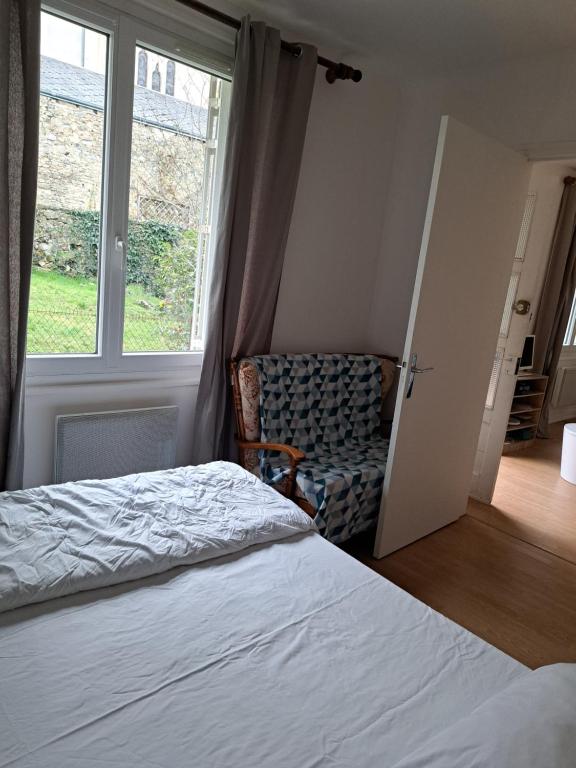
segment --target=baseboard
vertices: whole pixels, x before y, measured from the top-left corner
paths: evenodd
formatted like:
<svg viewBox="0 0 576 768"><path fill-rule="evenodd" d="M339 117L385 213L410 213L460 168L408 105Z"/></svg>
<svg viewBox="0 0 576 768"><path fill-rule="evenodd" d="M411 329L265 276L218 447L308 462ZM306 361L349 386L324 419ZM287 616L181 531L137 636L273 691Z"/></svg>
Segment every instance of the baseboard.
<svg viewBox="0 0 576 768"><path fill-rule="evenodd" d="M551 408L549 412L549 423L554 423L573 420L576 421L576 403L571 405L558 408Z"/></svg>

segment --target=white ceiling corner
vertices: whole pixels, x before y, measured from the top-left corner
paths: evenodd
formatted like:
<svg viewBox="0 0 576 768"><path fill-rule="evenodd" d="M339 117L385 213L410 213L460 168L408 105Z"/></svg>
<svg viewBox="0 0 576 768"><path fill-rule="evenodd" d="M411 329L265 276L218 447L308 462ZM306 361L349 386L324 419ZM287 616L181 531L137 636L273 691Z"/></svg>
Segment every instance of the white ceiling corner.
<svg viewBox="0 0 576 768"><path fill-rule="evenodd" d="M289 37L315 42L321 47L349 56L355 54L366 57L443 71L459 68L488 66L498 62L550 55L576 45L576 0L445 0L219 0L218 6L240 16L246 12L275 24Z"/></svg>

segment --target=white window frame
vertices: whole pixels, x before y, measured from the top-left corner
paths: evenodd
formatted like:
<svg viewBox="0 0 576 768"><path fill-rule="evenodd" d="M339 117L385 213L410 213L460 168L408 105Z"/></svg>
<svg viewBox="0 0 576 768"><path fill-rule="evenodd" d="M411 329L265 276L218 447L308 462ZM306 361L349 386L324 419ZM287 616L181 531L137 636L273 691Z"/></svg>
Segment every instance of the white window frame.
<svg viewBox="0 0 576 768"><path fill-rule="evenodd" d="M110 4L89 0L50 0L42 4L43 10L90 27L109 36L102 186L98 306L97 352L90 354L66 354L28 355L27 360L27 377L61 377L85 380L131 378L138 374L173 373L179 371L186 375L201 367L203 352L123 352L124 282L128 217L132 128L133 120L134 58L136 45L153 49L229 81L233 64L231 41L214 36L200 26L196 28L127 0L110 0ZM213 224L217 219L224 152L228 121L230 88L223 88L218 129L218 147L211 215ZM211 238L207 255L207 276L209 281L215 238ZM208 305L205 300L202 310L205 319Z"/></svg>

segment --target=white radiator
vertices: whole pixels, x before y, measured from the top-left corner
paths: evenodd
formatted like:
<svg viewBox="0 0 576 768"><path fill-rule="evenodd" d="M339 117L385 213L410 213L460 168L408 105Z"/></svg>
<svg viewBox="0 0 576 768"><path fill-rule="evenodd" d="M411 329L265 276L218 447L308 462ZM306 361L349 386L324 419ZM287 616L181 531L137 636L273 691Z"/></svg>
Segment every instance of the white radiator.
<svg viewBox="0 0 576 768"><path fill-rule="evenodd" d="M172 468L175 464L178 406L170 406L108 412L61 415L56 416L54 483L88 479L104 479L133 473Z"/></svg>

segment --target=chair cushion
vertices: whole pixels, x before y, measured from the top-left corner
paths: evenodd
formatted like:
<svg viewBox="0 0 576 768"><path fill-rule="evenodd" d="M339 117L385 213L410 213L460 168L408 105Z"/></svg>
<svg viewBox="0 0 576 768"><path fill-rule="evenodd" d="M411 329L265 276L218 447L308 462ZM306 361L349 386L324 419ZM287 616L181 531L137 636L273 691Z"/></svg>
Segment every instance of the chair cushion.
<svg viewBox="0 0 576 768"><path fill-rule="evenodd" d="M320 446L313 458L304 460L300 465L296 477L297 495L310 503L316 511L315 521L321 534L334 543L340 543L373 526L378 515L389 444L388 440L376 436L370 443L353 440L335 450L330 446Z"/></svg>
<svg viewBox="0 0 576 768"><path fill-rule="evenodd" d="M377 520L389 446L388 439L377 437L369 442L353 440L334 451L331 445L317 445L316 455L301 462L297 470L295 497L305 500L312 506L316 513L314 520L321 534L334 543L340 543L372 527ZM283 481L289 470L285 457L272 452L260 453L260 463L261 475L266 482L276 485Z"/></svg>

